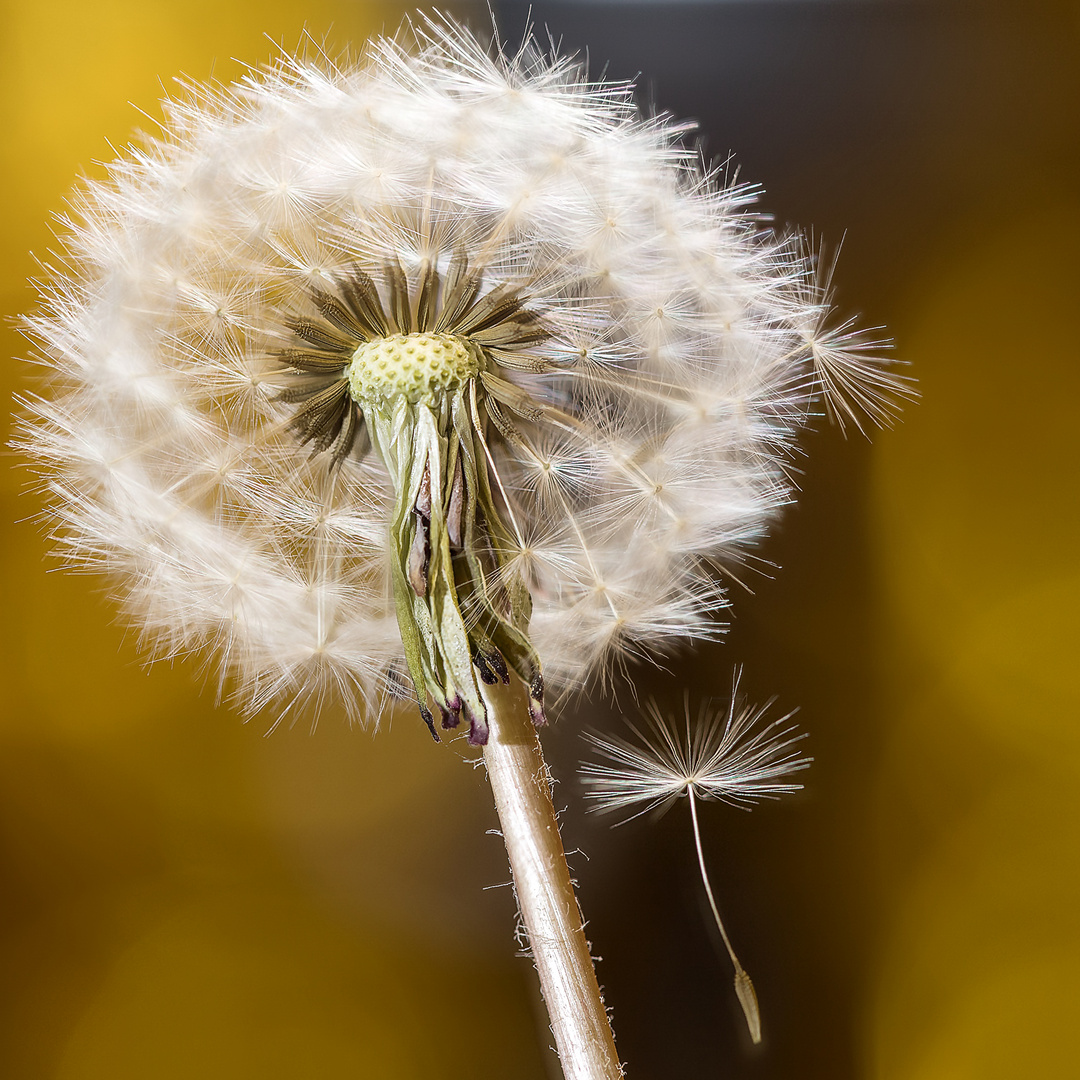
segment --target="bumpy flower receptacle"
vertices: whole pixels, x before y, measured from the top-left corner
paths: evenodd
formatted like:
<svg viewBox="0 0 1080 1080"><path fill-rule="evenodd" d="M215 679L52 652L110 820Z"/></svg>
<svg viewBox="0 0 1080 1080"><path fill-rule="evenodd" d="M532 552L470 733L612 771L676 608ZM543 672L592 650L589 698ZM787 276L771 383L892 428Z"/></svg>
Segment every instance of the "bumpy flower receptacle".
<svg viewBox="0 0 1080 1080"><path fill-rule="evenodd" d="M460 387L477 376L482 366L482 355L467 340L445 333L420 332L394 335L365 342L356 350L349 368L349 383L352 397L360 405L393 402L400 397L415 403L435 404L436 395Z"/></svg>

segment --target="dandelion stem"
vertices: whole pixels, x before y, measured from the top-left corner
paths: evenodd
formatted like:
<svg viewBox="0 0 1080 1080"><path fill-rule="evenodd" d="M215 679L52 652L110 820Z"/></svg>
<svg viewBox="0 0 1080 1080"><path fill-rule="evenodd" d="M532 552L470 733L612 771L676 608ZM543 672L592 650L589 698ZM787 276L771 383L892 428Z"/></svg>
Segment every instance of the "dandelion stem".
<svg viewBox="0 0 1080 1080"><path fill-rule="evenodd" d="M490 731L484 757L510 862L516 894L566 1080L618 1080L623 1077L608 1016L603 1003L560 835L550 792L550 779L522 686L514 679L510 687L484 686Z"/></svg>
<svg viewBox="0 0 1080 1080"><path fill-rule="evenodd" d="M704 858L697 811L697 800L695 795L693 781L686 788L689 799L695 843L702 880L714 918L735 971L734 985L736 994L744 1013L752 1040L756 1044L761 1042L761 1028L760 1013L752 981L738 960L722 921L708 875Z"/></svg>

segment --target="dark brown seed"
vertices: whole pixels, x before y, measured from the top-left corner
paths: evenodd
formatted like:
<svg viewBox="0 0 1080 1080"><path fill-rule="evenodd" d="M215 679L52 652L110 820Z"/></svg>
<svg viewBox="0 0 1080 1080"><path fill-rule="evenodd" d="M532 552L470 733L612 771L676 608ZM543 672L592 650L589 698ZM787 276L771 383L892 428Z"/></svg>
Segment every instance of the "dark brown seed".
<svg viewBox="0 0 1080 1080"><path fill-rule="evenodd" d="M331 353L347 353L351 351L349 347L350 343L335 332L332 327L307 320L296 320L289 324L290 328L299 337L318 348Z"/></svg>
<svg viewBox="0 0 1080 1080"><path fill-rule="evenodd" d="M517 289L509 284L503 284L497 286L481 298L455 325L455 332L464 335L469 335L480 331L512 315L521 307L523 302Z"/></svg>
<svg viewBox="0 0 1080 1080"><path fill-rule="evenodd" d="M359 320L349 311L341 301L327 293L313 288L312 296L320 312L325 319L350 338L349 345L358 345L370 336L361 325Z"/></svg>
<svg viewBox="0 0 1080 1080"><path fill-rule="evenodd" d="M418 331L425 332L432 330L436 322L438 289L439 281L437 271L432 263L425 260L421 272L417 299L416 326Z"/></svg>
<svg viewBox="0 0 1080 1080"><path fill-rule="evenodd" d="M387 262L384 266L384 273L389 293L391 317L398 333L407 334L412 332L412 321L410 309L408 283L405 271L398 260Z"/></svg>
<svg viewBox="0 0 1080 1080"><path fill-rule="evenodd" d="M297 371L326 376L336 376L341 374L349 362L350 354L315 354L303 352L299 350L292 350L277 354L277 359L287 366Z"/></svg>
<svg viewBox="0 0 1080 1080"><path fill-rule="evenodd" d="M453 331L458 318L472 303L479 291L481 280L479 275L470 275L468 269L468 258L463 248L458 248L452 257L444 285L440 314L435 326L436 332Z"/></svg>
<svg viewBox="0 0 1080 1080"><path fill-rule="evenodd" d="M368 337L385 337L388 332L388 326L377 287L371 277L357 265L353 264L345 275L340 278L338 284L344 299Z"/></svg>

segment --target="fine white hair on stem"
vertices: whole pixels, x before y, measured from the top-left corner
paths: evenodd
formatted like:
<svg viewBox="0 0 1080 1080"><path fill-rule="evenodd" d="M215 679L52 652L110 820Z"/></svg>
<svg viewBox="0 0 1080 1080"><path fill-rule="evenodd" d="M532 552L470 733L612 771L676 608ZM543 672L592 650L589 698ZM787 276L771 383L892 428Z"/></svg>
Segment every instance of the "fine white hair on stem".
<svg viewBox="0 0 1080 1080"><path fill-rule="evenodd" d="M663 813L679 799L687 796L699 871L710 909L734 969L734 989L754 1044L761 1041L761 1015L753 983L738 958L725 928L706 865L698 813L698 801L718 800L747 809L756 802L802 788L785 778L810 766L812 759L802 754L797 744L806 736L789 723L795 711L763 724L773 700L760 707L746 704L739 696L740 669L734 674L732 696L725 707L704 702L695 716L686 696L682 721L662 712L653 701L646 706L644 728L628 722L636 740L585 733L585 737L605 760L584 762L579 770L594 812L634 811L622 824L654 809Z"/></svg>

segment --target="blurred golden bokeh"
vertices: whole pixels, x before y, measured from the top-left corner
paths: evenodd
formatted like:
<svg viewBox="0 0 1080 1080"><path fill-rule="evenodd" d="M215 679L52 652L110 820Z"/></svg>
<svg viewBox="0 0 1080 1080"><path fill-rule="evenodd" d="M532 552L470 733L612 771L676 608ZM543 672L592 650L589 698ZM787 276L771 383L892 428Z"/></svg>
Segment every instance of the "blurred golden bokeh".
<svg viewBox="0 0 1080 1080"><path fill-rule="evenodd" d="M1080 864L1075 857L1080 808L1080 667L1077 663L1080 537L1076 403L1080 395L1080 350L1068 313L1079 295L1080 202L1044 189L1038 214L1002 203L956 224L977 236L957 249L939 241L920 281L907 348L918 361L924 401L899 436L883 440L876 461L877 536L890 628L887 661L891 730L879 786L883 945L873 1014L875 1075L887 1080L935 1080L1072 1074L1080 1053L1080 1033L1074 1023L1076 971L1080 970Z"/></svg>
<svg viewBox="0 0 1080 1080"><path fill-rule="evenodd" d="M1080 955L1080 735L1078 454L1080 202L1075 165L1077 15L1068 4L956 6L944 37L929 5L761 4L726 4L731 33L756 18L771 42L787 21L829 9L819 24L859 48L857 9L878 8L912 31L927 70L907 71L894 148L859 144L847 153L911 172L889 188L852 189L837 162L792 151L790 169L758 175L793 216L842 189L839 232L853 224L839 274L844 299L885 317L923 397L872 449L826 434L810 439L805 499L764 554L789 567L742 601L732 645L673 663L673 677L722 696L732 659L745 660L756 687L802 704L816 762L805 801L743 821L720 815L711 840L727 859L721 892L765 1008L766 1049L756 1057L729 1034L727 973L705 939L669 936L698 925L692 854L679 819L606 838L582 822L568 781L566 831L592 858L575 860L631 1080L703 1075L881 1080L986 1080L1075 1075L1080 1033L1073 1020ZM483 779L453 746L434 747L407 709L374 737L328 716L314 734L241 720L216 702L193 661L143 669L136 636L120 626L104 580L50 572L24 468L1 469L3 609L0 643L0 1076L65 1080L190 1077L542 1078L553 1068L529 962L514 956L512 899L506 867ZM333 52L400 21L403 6L365 1L2 2L3 311L12 318L34 304L27 281L50 246L49 222L80 170L94 175L148 118L174 74L228 81L309 33ZM932 53L934 41L973 42L963 72L933 84L941 99L919 103L919 90L962 57ZM889 66L870 48L839 94L854 102ZM607 5L611 39L631 33L646 5ZM577 754L570 718L548 737L564 773ZM29 352L9 318L0 329L6 357ZM6 365L9 393L34 385L23 364ZM752 119L771 137L770 108L795 109L798 90ZM934 181L952 200L925 223ZM754 47L747 65L769 71L772 54ZM666 83L645 83L663 106Z"/></svg>

